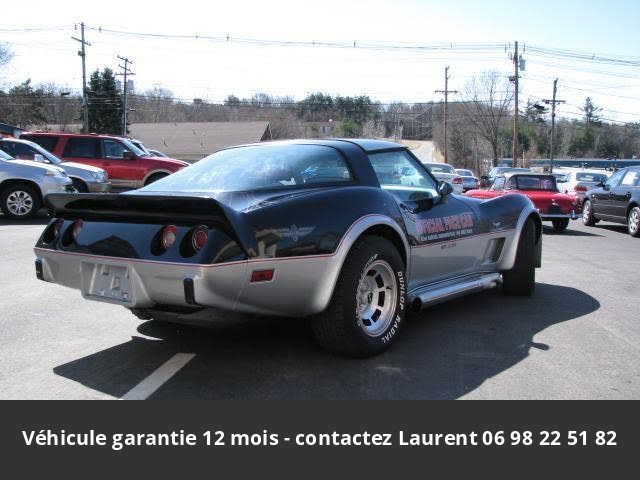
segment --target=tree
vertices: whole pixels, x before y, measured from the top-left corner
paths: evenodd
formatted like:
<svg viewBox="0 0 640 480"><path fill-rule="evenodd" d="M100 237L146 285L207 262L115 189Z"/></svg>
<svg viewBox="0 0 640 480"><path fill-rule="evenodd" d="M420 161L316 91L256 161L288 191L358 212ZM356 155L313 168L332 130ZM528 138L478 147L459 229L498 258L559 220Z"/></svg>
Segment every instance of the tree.
<svg viewBox="0 0 640 480"><path fill-rule="evenodd" d="M114 75L112 69L106 68L101 72L97 70L91 74L88 87L89 127L89 131L96 133L119 134L122 132L122 122L123 100L117 89Z"/></svg>
<svg viewBox="0 0 640 480"><path fill-rule="evenodd" d="M586 127L581 130L572 140L568 149L568 154L573 157L585 157L589 153L593 151L595 144L595 135L593 129Z"/></svg>
<svg viewBox="0 0 640 480"><path fill-rule="evenodd" d="M356 138L361 136L362 126L356 122L352 120L345 120L339 123L337 130L337 136L345 138Z"/></svg>
<svg viewBox="0 0 640 480"><path fill-rule="evenodd" d="M510 116L510 106L512 102L513 92L511 84L498 71L487 71L477 77L473 77L466 85L464 91L464 113L479 135L490 145L493 156L493 165L497 166L500 146L500 132Z"/></svg>
<svg viewBox="0 0 640 480"><path fill-rule="evenodd" d="M224 101L224 105L232 107L236 107L240 105L241 101L238 97L232 94L227 96L227 97Z"/></svg>
<svg viewBox="0 0 640 480"><path fill-rule="evenodd" d="M297 103L298 116L306 121L327 121L335 114L334 107L334 101L331 95L318 92L309 95L304 99Z"/></svg>
<svg viewBox="0 0 640 480"><path fill-rule="evenodd" d="M600 115L599 115L602 110L601 108L595 105L590 97L586 97L585 102L581 109L584 114L585 123L589 126L590 125L600 125L601 123Z"/></svg>
<svg viewBox="0 0 640 480"><path fill-rule="evenodd" d="M368 96L348 97L337 96L334 101L337 112L342 120L348 119L354 122L360 126L368 120L376 118L378 111L376 107Z"/></svg>
<svg viewBox="0 0 640 480"><path fill-rule="evenodd" d="M12 59L13 58L13 54L9 48L6 44L0 43L0 67L5 65L9 63Z"/></svg>
<svg viewBox="0 0 640 480"><path fill-rule="evenodd" d="M6 110L1 112L5 122L10 123L22 128L43 125L46 121L46 115L44 110L43 93L41 88L34 89L31 84L31 80L27 79L26 81L10 89L7 95L2 94L2 97L7 97L9 106ZM6 104L3 100L0 104Z"/></svg>
<svg viewBox="0 0 640 480"><path fill-rule="evenodd" d="M46 123L50 125L55 124L60 131L67 131L69 127L81 114L81 97L71 95L67 88L61 87L53 82L49 82L37 87L43 91L43 98L46 100L44 108L46 116Z"/></svg>

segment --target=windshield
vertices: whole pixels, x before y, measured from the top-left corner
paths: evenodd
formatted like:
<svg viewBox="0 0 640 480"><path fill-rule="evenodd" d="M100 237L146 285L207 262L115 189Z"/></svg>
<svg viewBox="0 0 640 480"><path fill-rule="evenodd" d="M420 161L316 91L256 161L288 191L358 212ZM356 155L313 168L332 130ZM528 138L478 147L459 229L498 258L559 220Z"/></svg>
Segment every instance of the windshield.
<svg viewBox="0 0 640 480"><path fill-rule="evenodd" d="M129 142L143 152L143 154L139 156L151 156L151 155L150 151L146 149L146 148L140 141L134 140L129 140Z"/></svg>
<svg viewBox="0 0 640 480"><path fill-rule="evenodd" d="M192 165L142 188L147 191L221 192L250 191L268 189L275 189L349 182L353 180L347 164L341 154L331 147L315 145L266 145L234 148L220 151Z"/></svg>
<svg viewBox="0 0 640 480"><path fill-rule="evenodd" d="M454 174L456 173L453 167L449 165L445 164L430 164L425 164L425 165L433 174L440 173Z"/></svg>
<svg viewBox="0 0 640 480"><path fill-rule="evenodd" d="M576 181L597 182L606 182L608 178L605 174L595 173L578 172L576 175Z"/></svg>
<svg viewBox="0 0 640 480"><path fill-rule="evenodd" d="M25 141L28 145L34 149L37 153L42 155L45 159L49 160L52 164L56 165L60 165L62 162L62 160L36 143L29 141Z"/></svg>
<svg viewBox="0 0 640 480"><path fill-rule="evenodd" d="M551 175L545 176L540 176L516 175L510 179L506 186L509 187L509 183L515 180L517 190L535 190L558 191L555 177Z"/></svg>
<svg viewBox="0 0 640 480"><path fill-rule="evenodd" d="M462 176L472 177L474 176L473 172L469 170L459 169L455 171Z"/></svg>
<svg viewBox="0 0 640 480"><path fill-rule="evenodd" d="M520 171L525 172L530 170L526 168L504 167L495 167L489 172L489 177L492 178L498 175L511 172L518 172Z"/></svg>
<svg viewBox="0 0 640 480"><path fill-rule="evenodd" d="M122 142L122 143L126 148L128 150L135 154L136 156L141 157L147 156L147 155L144 151L137 147L130 141L126 139L119 140Z"/></svg>

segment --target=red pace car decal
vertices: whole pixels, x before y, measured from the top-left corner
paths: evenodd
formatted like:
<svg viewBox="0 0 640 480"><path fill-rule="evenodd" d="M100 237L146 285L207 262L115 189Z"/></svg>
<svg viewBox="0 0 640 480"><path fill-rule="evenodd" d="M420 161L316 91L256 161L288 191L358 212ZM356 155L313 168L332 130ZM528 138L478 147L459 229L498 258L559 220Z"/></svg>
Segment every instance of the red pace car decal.
<svg viewBox="0 0 640 480"><path fill-rule="evenodd" d="M417 221L417 225L421 242L428 242L456 238L473 234L474 219L471 213L463 213L449 216L431 218Z"/></svg>

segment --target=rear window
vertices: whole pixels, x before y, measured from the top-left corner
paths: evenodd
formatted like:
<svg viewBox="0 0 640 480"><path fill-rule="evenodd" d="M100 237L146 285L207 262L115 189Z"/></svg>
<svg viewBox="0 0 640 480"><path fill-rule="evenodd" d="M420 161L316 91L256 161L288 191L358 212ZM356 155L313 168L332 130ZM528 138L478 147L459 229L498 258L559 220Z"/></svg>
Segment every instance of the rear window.
<svg viewBox="0 0 640 480"><path fill-rule="evenodd" d="M97 143L96 139L88 138L70 138L67 142L63 155L65 157L96 158L96 149Z"/></svg>
<svg viewBox="0 0 640 480"><path fill-rule="evenodd" d="M579 172L576 175L576 181L601 182L605 183L608 177L604 174L580 172Z"/></svg>
<svg viewBox="0 0 640 480"><path fill-rule="evenodd" d="M51 136L39 136L23 135L19 138L26 140L32 141L32 142L36 143L48 151L53 152L58 142L59 137Z"/></svg>
<svg viewBox="0 0 640 480"><path fill-rule="evenodd" d="M218 192L228 192L307 187L324 184L346 183L354 180L345 161L339 152L331 147L315 145L267 145L227 149L216 153L188 167L155 182L142 190L149 191Z"/></svg>
<svg viewBox="0 0 640 480"><path fill-rule="evenodd" d="M433 173L443 173L454 174L456 173L454 168L447 164L425 164L426 167Z"/></svg>

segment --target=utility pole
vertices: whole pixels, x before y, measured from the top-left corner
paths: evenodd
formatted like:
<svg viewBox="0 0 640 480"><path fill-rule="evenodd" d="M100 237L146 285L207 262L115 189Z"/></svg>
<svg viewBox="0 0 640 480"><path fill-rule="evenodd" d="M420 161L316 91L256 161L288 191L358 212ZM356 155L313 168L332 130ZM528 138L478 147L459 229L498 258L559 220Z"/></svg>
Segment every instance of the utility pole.
<svg viewBox="0 0 640 480"><path fill-rule="evenodd" d="M556 104L565 103L565 100L556 100L557 89L557 85L558 79L556 78L553 83L553 91L552 100L546 99L542 100L546 104L552 104L551 123L551 129L550 152L550 167L549 173L553 173L554 154L555 134L555 110Z"/></svg>
<svg viewBox="0 0 640 480"><path fill-rule="evenodd" d="M86 83L86 55L85 46L92 46L89 42L85 41L85 36L84 32L85 26L84 22L80 22L81 34L81 38L71 37L74 40L78 41L81 45L81 49L78 53L82 60L82 85L83 119L83 133L88 133L89 125L88 105Z"/></svg>
<svg viewBox="0 0 640 480"><path fill-rule="evenodd" d="M117 58L125 63L119 67L123 69L123 73L118 73L117 75L123 75L123 103L122 126L122 135L125 136L127 135L127 115L128 111L127 94L127 79L128 75L136 75L129 69L129 64L134 63L126 57L117 56Z"/></svg>
<svg viewBox="0 0 640 480"><path fill-rule="evenodd" d="M458 93L458 90L448 90L448 79L450 78L448 74L449 66L445 66L445 86L444 90L435 90L435 93L444 93L444 110L443 114L444 134L444 163L448 163L448 156L447 133L447 128L448 122L447 118L448 96L449 93Z"/></svg>
<svg viewBox="0 0 640 480"><path fill-rule="evenodd" d="M519 148L519 110L518 101L519 79L519 63L520 59L518 51L518 42L515 40L515 52L513 56L514 72L514 76L509 79L514 82L514 117L513 140L513 151L512 155L513 161L513 167L517 167L517 159ZM522 165L524 168L524 160Z"/></svg>

